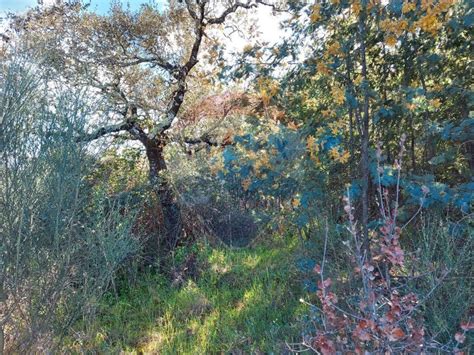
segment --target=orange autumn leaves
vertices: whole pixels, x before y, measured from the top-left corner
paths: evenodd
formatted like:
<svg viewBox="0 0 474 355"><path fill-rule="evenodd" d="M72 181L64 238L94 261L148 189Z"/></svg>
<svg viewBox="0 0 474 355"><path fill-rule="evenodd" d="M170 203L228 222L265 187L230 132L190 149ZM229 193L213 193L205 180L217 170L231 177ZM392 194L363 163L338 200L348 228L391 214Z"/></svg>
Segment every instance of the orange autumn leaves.
<svg viewBox="0 0 474 355"><path fill-rule="evenodd" d="M346 150L340 150L339 147L333 147L329 152L330 157L335 161L343 164L348 162L350 157L350 153Z"/></svg>
<svg viewBox="0 0 474 355"><path fill-rule="evenodd" d="M418 6L415 0L404 1L401 10L401 15L399 18L389 17L383 19L376 24L377 28L384 32L384 43L390 47L395 47L399 39L403 34L408 32L413 34L419 32L427 33L433 36L438 33L449 19L449 11L455 4L457 0L422 0ZM312 24L317 24L321 22L322 18L322 4L317 2L310 7L309 19ZM366 10L372 12L375 7L381 16L384 11L385 6L380 0L372 0L367 3ZM351 0L349 9L351 14L358 18L362 10L362 4L361 0ZM330 3L334 6L339 6L341 1L333 0ZM333 48L328 48L329 55L337 55ZM319 71L322 73L327 72L322 65Z"/></svg>
<svg viewBox="0 0 474 355"><path fill-rule="evenodd" d="M345 126L344 120L334 120L325 127L318 128L314 134L306 137L305 142L305 151L316 166L321 166L323 160L329 159L336 163L343 164L347 163L350 158L351 154L340 145L333 146L328 151L324 147L324 143L326 135L335 136L340 135ZM252 167L254 177L247 177L241 181L241 185L244 191L248 191L252 183L254 178L265 179L269 171L275 168L273 164L279 159L275 159L278 154L276 148L268 149L261 149L257 151L248 150L239 144L234 147L246 162ZM229 173L224 163L223 152L220 148L214 146L211 150L212 161L211 162L210 171L214 176L222 172L225 176ZM297 132L302 128L302 124L296 124L293 120L286 125L289 131ZM298 207L298 202L293 200L293 207ZM266 139L262 135L261 139Z"/></svg>
<svg viewBox="0 0 474 355"><path fill-rule="evenodd" d="M258 79L257 85L257 89L260 95L260 97L264 105L267 106L269 105L272 98L277 95L277 94L279 90L279 84L277 81L267 78L262 77Z"/></svg>
<svg viewBox="0 0 474 355"><path fill-rule="evenodd" d="M320 4L316 4L312 6L311 10L310 19L311 23L315 23L319 21L321 18L320 12L321 8L321 6Z"/></svg>
<svg viewBox="0 0 474 355"><path fill-rule="evenodd" d="M380 22L379 27L385 34L385 43L389 46L394 47L399 39L404 33L408 32L413 34L419 31L427 33L433 36L439 33L443 26L449 19L448 13L451 8L455 4L456 0L442 0L438 1L428 0L422 0L419 6L413 1L405 1L402 7L402 17L397 19L385 19Z"/></svg>
<svg viewBox="0 0 474 355"><path fill-rule="evenodd" d="M332 86L331 91L331 93L333 98L335 102L339 105L343 104L345 101L345 94L344 90L340 84L336 83Z"/></svg>
<svg viewBox="0 0 474 355"><path fill-rule="evenodd" d="M379 27L385 34L385 43L393 48L395 46L399 37L408 29L409 25L407 19L393 20L389 19L385 19L379 23Z"/></svg>
<svg viewBox="0 0 474 355"><path fill-rule="evenodd" d="M313 135L309 135L306 140L306 147L311 159L318 165L320 164L320 160L319 156L320 150L320 145L317 140ZM333 161L344 164L348 162L350 158L350 154L349 151L342 149L338 146L334 146L329 151L329 156Z"/></svg>
<svg viewBox="0 0 474 355"><path fill-rule="evenodd" d="M380 29L385 33L385 43L389 46L394 47L399 39L405 32L414 33L421 31L429 34L433 36L437 34L442 28L447 18L443 18L443 16L449 9L453 5L455 0L443 0L434 5L428 4L428 1L424 1L425 5L420 10L425 12L423 12L416 14L410 18L390 19L382 20L379 24ZM401 9L404 16L416 11L416 6L414 3L406 2Z"/></svg>

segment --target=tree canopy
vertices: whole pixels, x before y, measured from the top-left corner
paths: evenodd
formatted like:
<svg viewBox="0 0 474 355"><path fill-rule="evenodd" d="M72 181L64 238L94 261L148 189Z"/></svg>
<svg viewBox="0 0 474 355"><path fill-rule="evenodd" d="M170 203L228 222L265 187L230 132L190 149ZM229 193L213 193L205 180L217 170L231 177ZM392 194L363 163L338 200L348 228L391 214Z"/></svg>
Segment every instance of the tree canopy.
<svg viewBox="0 0 474 355"><path fill-rule="evenodd" d="M402 353L461 352L472 344L472 252L474 184L474 144L472 40L473 8L465 0L357 0L280 1L258 0L170 0L165 3L145 2L135 11L115 0L106 14L97 14L87 2L72 0L38 5L24 12L7 14L0 36L0 202L1 206L0 287L0 353L27 351L118 352L131 345L116 338L106 315L134 292L163 292L164 296L151 306L170 330L179 323L179 336L161 332L159 338L164 340L149 352L229 352ZM271 294L277 309L272 328L247 334L253 316L250 299L264 289ZM280 24L273 42L265 42L257 28L269 20ZM246 270L261 283L228 293L227 286L240 283L227 271L232 269L246 287ZM191 298L190 319L177 316L182 296ZM199 329L213 334L207 345L193 346ZM284 300L273 284L283 282L282 292L296 301ZM225 333L216 329L234 323L235 331ZM156 291L146 284L151 280L160 280ZM262 297L258 301L267 313L271 308ZM267 268L264 276L257 270L260 261ZM286 256L282 261L268 256L272 253ZM204 290L225 294L217 299ZM237 311L223 314L231 303ZM254 303L260 322L266 321ZM109 331L110 341L97 328ZM256 259L242 259L249 251ZM168 306L175 314L163 316ZM134 349L143 340L134 338Z"/></svg>

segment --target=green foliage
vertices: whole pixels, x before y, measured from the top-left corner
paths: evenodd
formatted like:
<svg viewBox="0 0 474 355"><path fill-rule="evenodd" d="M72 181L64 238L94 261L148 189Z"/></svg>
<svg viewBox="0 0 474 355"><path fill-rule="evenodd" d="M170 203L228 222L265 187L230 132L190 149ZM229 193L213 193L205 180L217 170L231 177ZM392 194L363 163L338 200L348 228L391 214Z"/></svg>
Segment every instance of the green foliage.
<svg viewBox="0 0 474 355"><path fill-rule="evenodd" d="M143 274L135 285L129 285L126 279L119 287L119 297L109 294L101 304L99 315L96 321L90 324L82 324L85 333L78 327L74 333L83 335L68 340L70 350L109 352L152 353L157 352L167 354L181 353L186 354L241 351L246 352L280 352L286 349L284 341L297 341L299 337L299 319L306 309L298 300L303 293L300 276L294 265L299 245L295 238L280 238L268 244L246 249L215 248L205 244L198 244L191 248L177 250L178 260L185 260L188 255L195 255L199 273L173 287L163 275Z"/></svg>
<svg viewBox="0 0 474 355"><path fill-rule="evenodd" d="M116 201L106 198L100 191L92 192L84 181L90 167L90 158L82 145L76 143L76 133L82 129L88 112L80 93L74 91L46 93L42 72L27 62L22 62L19 57L15 62L2 64L0 75L3 84L0 88L1 149L2 163L0 170L1 237L0 252L0 306L4 312L1 328L2 344L7 352L18 352L45 347L52 349L74 320L90 315L94 308L94 303L113 282L116 272L128 258L139 250L139 243L131 232L135 216L133 209L128 208L127 203L120 206Z"/></svg>
<svg viewBox="0 0 474 355"><path fill-rule="evenodd" d="M408 318L397 317L395 327L401 327L404 319L424 326L423 339L430 339L425 345L427 350L449 352L456 348L469 349L473 336L467 332L464 344L457 343L454 334L463 334L462 324L469 323L472 300L472 282L468 279L473 261L472 244L472 221L451 221L441 211L431 211L420 217L420 223L408 226L400 237L400 243L394 243L389 247L378 249L377 244L384 240L384 236L371 240L373 255L401 246L405 249L389 255L391 259L400 252L401 258L396 262L405 264L398 269L394 263L384 263L378 255L361 267L357 267L357 249L350 246L359 238L347 234L346 225L339 225L329 222L325 231L325 225L315 225L313 232L318 237L305 241L306 253L296 264L308 273L304 283L312 293L305 301L312 304L306 319L305 341L295 350L302 350L312 347L324 350L377 348L384 346L383 337L366 336L373 331L392 329L389 325L393 318L388 317L375 322L376 328L366 326L374 319L370 316L352 317L364 309L366 287L359 278L364 277L359 270L367 270L374 285L383 278L392 277L389 290L382 286L372 288L375 298L391 299L395 302L403 294L419 298ZM414 334L421 329L402 327L403 331L390 336L384 344L394 351L399 347L406 349L412 341L423 340ZM377 312L386 312L386 307L395 303L383 301L378 303ZM381 273L385 266L391 268L388 277ZM374 233L387 233L387 228L377 229ZM327 281L327 286L321 287L323 278ZM326 235L328 240L321 240L320 235ZM405 337L405 332L412 333L410 337ZM396 292L391 297L388 292ZM375 265L373 271L369 265ZM454 295L452 289L458 290Z"/></svg>
<svg viewBox="0 0 474 355"><path fill-rule="evenodd" d="M421 275L421 270L436 270L427 277L411 282L411 289L418 293L425 294L433 290L432 296L427 299L424 314L427 324L440 343L445 344L453 341L453 334L459 331L459 325L469 314L469 309L473 302L472 283L469 279L470 270L474 261L473 248L473 223L466 223L449 220L438 212L431 211L421 218L419 231L409 230L411 240L407 242L417 257L413 262L412 269L417 270ZM449 270L449 274L441 284L438 279L440 274L444 270ZM452 292L454 288L457 292Z"/></svg>
<svg viewBox="0 0 474 355"><path fill-rule="evenodd" d="M141 151L136 148L127 148L123 149L119 152L116 148L111 148L106 151L96 163L96 166L92 169L87 179L89 183L99 190L103 189L107 190L110 195L129 192L146 184L147 180L145 164L141 156Z"/></svg>
<svg viewBox="0 0 474 355"><path fill-rule="evenodd" d="M7 315L0 325L0 349L16 352L55 348L73 323L64 351L192 353L243 352L285 352L284 341L315 340L305 345L331 354L328 339L344 340L329 329L316 333L328 318L338 330L342 323L354 349L390 349L395 341L402 350L405 333L418 336L412 347L432 338L443 349L457 349L467 332L459 333L459 325L470 316L471 293L474 144L472 69L470 62L473 11L468 1L442 0L403 1L325 0L311 4L298 0L285 2L284 36L279 45L246 45L242 55L231 54L232 63L222 64L227 55L221 46L219 25L240 7L254 8L258 2L225 2L228 12L208 1L171 1L165 9L145 5L135 15L116 3L108 16L98 16L76 2L34 10L24 16L10 16L12 40L21 51L1 43L0 104L0 196L1 210L0 309ZM138 274L125 272L117 285L116 272L138 265L144 270L140 241L146 240L145 254L156 254L167 241L166 255L156 263L161 273L143 272L132 286L127 283ZM408 315L415 312L420 325L414 333L409 321L395 324L386 311L399 299L394 289L419 303L415 311L406 299L399 304ZM196 97L234 87L229 78L248 79L251 89L242 95L240 87L192 105ZM112 147L103 151L84 142L113 134ZM308 308L297 301L301 295L317 306L311 307L304 328L297 321ZM324 270L336 284L331 295L323 277L324 261L332 263ZM356 208L341 206L340 199L347 191ZM338 318L335 303L357 317ZM215 75L221 68L220 85L209 87ZM346 210L354 243L347 240ZM360 302L364 296L373 309L371 315ZM238 19L228 27L244 31ZM325 239L324 220L328 221L329 245ZM228 250L222 243L246 248ZM301 239L280 237L295 233ZM374 338L367 339L368 323ZM315 282L313 268L322 278Z"/></svg>

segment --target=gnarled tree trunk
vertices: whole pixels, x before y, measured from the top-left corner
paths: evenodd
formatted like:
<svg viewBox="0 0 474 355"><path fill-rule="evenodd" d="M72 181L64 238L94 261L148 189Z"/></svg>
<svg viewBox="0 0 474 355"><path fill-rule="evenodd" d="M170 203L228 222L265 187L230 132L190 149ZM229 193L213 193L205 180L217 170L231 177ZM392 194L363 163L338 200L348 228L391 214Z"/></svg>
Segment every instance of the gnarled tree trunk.
<svg viewBox="0 0 474 355"><path fill-rule="evenodd" d="M273 7L261 0L249 0L244 2L236 1L213 16L210 1L185 1L186 6L183 13L183 20L187 16L194 25L192 31L193 40L189 48L189 54L177 60L174 55L167 58L147 47L141 47L142 35L137 35L133 29L136 21L130 17L130 35L125 46L121 40L115 41L116 33L123 33L123 28L116 28L111 21L110 32L111 42L110 46L113 50L105 54L101 45L94 51L101 54L90 59L100 67L114 71L114 80L103 83L96 78L90 81L106 95L110 95L111 102L117 105L118 111L124 117L120 123L102 127L91 133L82 135L77 138L77 142L88 142L113 133L128 132L134 140L138 140L144 145L149 163L149 177L155 201L150 209L153 220L148 231L151 236L147 251L153 261L157 255L175 247L181 234L181 219L179 206L169 183L161 173L167 169L163 154L163 150L166 143L166 132L176 120L186 94L188 75L198 62L198 57L207 28L224 23L228 16L240 9L252 9L260 4ZM154 127L142 127L138 113L137 98L122 90L121 83L124 74L114 68L136 67L143 64L167 73L163 78L172 78L171 96L166 98L166 110L159 104L160 119ZM87 42L91 47L96 44L95 39L87 37ZM209 140L204 138L195 143L213 144ZM168 46L168 35L163 35L163 44ZM108 57L106 61L102 61L104 56ZM182 45L188 45L187 39ZM130 54L128 48L134 49ZM160 41L160 35L156 40Z"/></svg>
<svg viewBox="0 0 474 355"><path fill-rule="evenodd" d="M158 253L171 250L175 247L181 235L182 226L180 209L175 197L175 195L169 183L161 173L167 170L165 159L164 160L163 151L165 144L163 140L159 139L150 139L144 143L149 164L149 179L152 190L157 200L156 209L153 213L159 221L157 230L151 231L153 235L149 236L148 248L147 253L153 260Z"/></svg>

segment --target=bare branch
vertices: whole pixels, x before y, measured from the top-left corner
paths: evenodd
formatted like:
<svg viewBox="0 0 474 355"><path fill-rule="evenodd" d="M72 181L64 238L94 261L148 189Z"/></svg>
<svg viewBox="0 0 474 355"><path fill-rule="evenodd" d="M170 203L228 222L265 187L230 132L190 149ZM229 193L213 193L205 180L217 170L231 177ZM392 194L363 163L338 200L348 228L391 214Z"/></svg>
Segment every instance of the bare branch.
<svg viewBox="0 0 474 355"><path fill-rule="evenodd" d="M191 17L195 20L199 20L199 19L194 8L193 9L193 5L190 0L185 0L186 5L189 13Z"/></svg>
<svg viewBox="0 0 474 355"><path fill-rule="evenodd" d="M159 67L170 72L172 72L178 69L178 67L177 66L163 60L163 59L153 56L155 57L146 58L138 56L134 56L134 60L126 62L122 62L116 63L121 67L127 67L145 63L147 63L154 67Z"/></svg>
<svg viewBox="0 0 474 355"><path fill-rule="evenodd" d="M184 138L184 143L188 145L205 144L211 146L221 146L222 144L217 141L206 135L205 136L197 138Z"/></svg>
<svg viewBox="0 0 474 355"><path fill-rule="evenodd" d="M238 1L233 5L225 10L223 12L220 16L213 18L207 19L207 24L220 24L224 23L227 17L231 14L235 12L240 8L249 9L257 7L259 4L265 6L271 7L273 11L280 12L288 12L288 10L279 8L278 6L269 2L262 0L256 0L253 2L250 0L245 3Z"/></svg>
<svg viewBox="0 0 474 355"><path fill-rule="evenodd" d="M196 21L196 28L195 26L196 37L194 42L187 62L177 71L175 76L178 81L178 87L174 92L167 108L167 115L164 122L160 126L158 130L154 134L158 135L170 128L175 117L176 117L183 102L186 91L186 80L189 73L198 62L198 56L204 34L204 28L205 26L203 22L205 7L205 3L200 4L200 16L199 21Z"/></svg>
<svg viewBox="0 0 474 355"><path fill-rule="evenodd" d="M167 114L164 121L153 132L153 136L161 134L165 131L170 128L180 109L183 102L186 91L186 79L192 69L198 62L198 56L204 35L205 37L205 29L207 25L220 24L224 23L227 17L236 11L240 8L248 9L256 7L260 3L268 6L268 4L260 0L253 2L250 0L245 3L238 1L224 11L219 17L213 18L205 18L206 1L197 2L198 9L194 8L189 0L186 0L187 9L190 15L195 21L195 39L189 57L185 64L175 71L175 77L178 82L178 87L174 92L168 104L167 110Z"/></svg>
<svg viewBox="0 0 474 355"><path fill-rule="evenodd" d="M282 12L289 13L290 11L290 9L286 8L282 8L275 4L272 4L268 2L261 0L256 0L257 3L263 5L263 6L267 6L271 8L273 12Z"/></svg>
<svg viewBox="0 0 474 355"><path fill-rule="evenodd" d="M227 17L228 16L233 13L237 11L239 8L243 8L248 9L253 8L257 6L257 1L256 3L252 3L251 1L244 3L237 1L235 4L225 10L224 11L219 17L207 19L207 24L220 24L224 23Z"/></svg>
<svg viewBox="0 0 474 355"><path fill-rule="evenodd" d="M80 136L76 138L76 142L89 142L110 134L125 131L129 132L135 139L140 140L144 144L146 144L149 138L142 128L138 126L138 124L132 120L129 119L126 121L118 124L100 128L94 132ZM134 109L135 111L131 113L136 117L136 108L132 108L132 112Z"/></svg>
<svg viewBox="0 0 474 355"><path fill-rule="evenodd" d="M76 142L89 142L95 140L104 136L112 133L116 133L122 131L127 131L131 129L133 124L130 122L124 122L126 123L122 123L115 125L108 126L106 127L102 127L97 130L96 131L89 134L86 134L76 138Z"/></svg>
<svg viewBox="0 0 474 355"><path fill-rule="evenodd" d="M146 145L149 139L149 138L145 132L135 123L132 123L132 127L128 130L135 138L139 140L144 144Z"/></svg>
<svg viewBox="0 0 474 355"><path fill-rule="evenodd" d="M229 140L224 140L220 142L206 135L198 138L184 138L183 140L187 153L190 154L197 152L203 149L206 149L212 147L224 147L229 145L233 145L233 142Z"/></svg>

